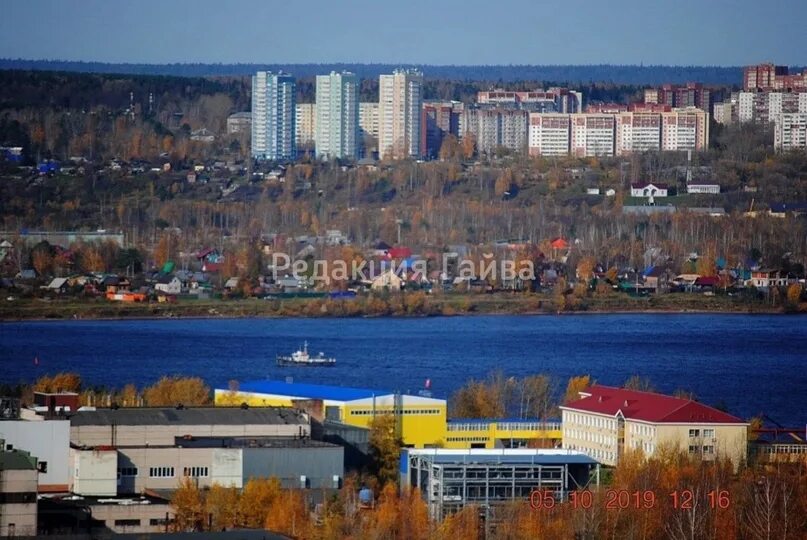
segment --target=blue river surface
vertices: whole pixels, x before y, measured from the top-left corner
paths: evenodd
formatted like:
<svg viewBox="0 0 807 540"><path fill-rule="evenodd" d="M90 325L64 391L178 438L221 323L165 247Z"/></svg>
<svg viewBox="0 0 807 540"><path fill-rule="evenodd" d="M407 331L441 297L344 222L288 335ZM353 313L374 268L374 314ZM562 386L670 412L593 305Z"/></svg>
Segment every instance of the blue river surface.
<svg viewBox="0 0 807 540"><path fill-rule="evenodd" d="M31 381L41 374L68 370L80 373L85 384L120 387L131 382L143 387L165 374L201 376L213 387L226 388L229 380L281 379L291 376L295 381L416 392L430 378L434 397L447 397L470 378L482 378L498 370L509 376L545 373L555 378L560 388L572 375L591 374L599 383L620 385L634 373L649 378L656 390L670 394L679 388L691 391L704 403L727 407L730 412L746 418L761 412L789 427L804 426L807 418L807 318L798 316L714 314L588 314L584 315L484 316L423 318L323 319L179 319L17 322L0 324L0 383ZM277 367L276 354L287 354L301 346L306 339L312 352L322 351L338 359L335 368Z"/></svg>

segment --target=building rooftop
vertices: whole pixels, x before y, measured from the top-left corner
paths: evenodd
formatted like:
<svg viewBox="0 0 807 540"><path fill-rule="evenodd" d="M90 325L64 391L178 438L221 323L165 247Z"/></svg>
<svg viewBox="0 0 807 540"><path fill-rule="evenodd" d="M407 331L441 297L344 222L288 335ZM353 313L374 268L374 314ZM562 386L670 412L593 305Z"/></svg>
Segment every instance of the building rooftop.
<svg viewBox="0 0 807 540"><path fill-rule="evenodd" d="M273 380L243 382L239 386L239 391L292 397L302 399L318 399L338 401L350 401L378 396L392 394L388 391L364 389L339 386L321 385Z"/></svg>
<svg viewBox="0 0 807 540"><path fill-rule="evenodd" d="M595 385L580 393L583 398L572 402L560 408L613 416L620 412L627 419L658 423L704 423L745 424L744 420L692 400L654 393L597 385Z"/></svg>
<svg viewBox="0 0 807 540"><path fill-rule="evenodd" d="M597 461L582 452L563 449L405 449L408 456L419 456L434 463L453 464L536 464L546 465L553 464L569 464L574 463L596 465Z"/></svg>
<svg viewBox="0 0 807 540"><path fill-rule="evenodd" d="M277 407L246 408L214 407L201 407L199 408L136 408L102 409L91 411L78 411L70 417L71 426L104 425L205 425L209 424L226 425L284 424L309 424L305 413L291 408Z"/></svg>
<svg viewBox="0 0 807 540"><path fill-rule="evenodd" d="M26 452L18 450L0 450L0 471L5 470L35 470L37 466L37 459Z"/></svg>
<svg viewBox="0 0 807 540"><path fill-rule="evenodd" d="M307 448L324 448L337 447L338 445L306 438L249 437L175 437L175 446L186 448L292 448L296 449Z"/></svg>

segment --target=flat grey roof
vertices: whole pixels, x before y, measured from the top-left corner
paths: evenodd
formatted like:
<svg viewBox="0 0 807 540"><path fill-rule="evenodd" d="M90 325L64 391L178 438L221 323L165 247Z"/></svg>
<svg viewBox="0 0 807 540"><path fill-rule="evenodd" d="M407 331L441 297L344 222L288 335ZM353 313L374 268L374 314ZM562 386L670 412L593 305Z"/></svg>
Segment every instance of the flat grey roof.
<svg viewBox="0 0 807 540"><path fill-rule="evenodd" d="M282 425L295 424L309 424L308 419L304 413L296 409L285 407L238 408L234 407L204 407L200 408L136 408L100 409L93 411L78 411L70 417L71 426L110 425L129 425L133 426L166 425L246 425L271 424Z"/></svg>
<svg viewBox="0 0 807 540"><path fill-rule="evenodd" d="M545 465L578 464L597 465L597 461L582 452L559 450L528 451L510 450L499 451L495 450L480 451L468 450L458 450L454 451L446 449L435 452L424 450L408 451L409 456L417 456L434 464L451 465L471 465L475 464L494 465L500 464L507 465Z"/></svg>
<svg viewBox="0 0 807 540"><path fill-rule="evenodd" d="M187 448L295 448L338 448L339 446L335 444L304 438L258 437L193 437L189 438L181 437L175 437L175 446Z"/></svg>

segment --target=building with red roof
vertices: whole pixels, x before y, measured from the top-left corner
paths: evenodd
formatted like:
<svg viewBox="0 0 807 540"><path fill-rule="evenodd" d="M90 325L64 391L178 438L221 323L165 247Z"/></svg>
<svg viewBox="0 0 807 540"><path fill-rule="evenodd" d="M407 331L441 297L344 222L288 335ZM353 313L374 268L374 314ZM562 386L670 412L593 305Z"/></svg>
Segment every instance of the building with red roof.
<svg viewBox="0 0 807 540"><path fill-rule="evenodd" d="M728 456L736 466L747 456L747 423L741 419L693 400L660 394L599 385L595 385L580 393L580 399L561 407L563 447L585 452L605 465L616 465L626 451L639 450L650 456L664 446L682 449L703 459L713 459L718 456Z"/></svg>

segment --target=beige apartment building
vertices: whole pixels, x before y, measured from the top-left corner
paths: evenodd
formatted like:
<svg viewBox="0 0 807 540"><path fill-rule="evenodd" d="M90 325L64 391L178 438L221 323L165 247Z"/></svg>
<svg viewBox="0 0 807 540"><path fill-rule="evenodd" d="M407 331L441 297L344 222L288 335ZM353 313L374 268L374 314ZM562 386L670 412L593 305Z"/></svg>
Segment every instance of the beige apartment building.
<svg viewBox="0 0 807 540"><path fill-rule="evenodd" d="M296 143L298 147L305 148L313 147L316 133L316 104L312 103L298 103L296 106Z"/></svg>
<svg viewBox="0 0 807 540"><path fill-rule="evenodd" d="M678 448L705 460L710 460L720 456L729 457L736 467L747 455L747 435L748 423L738 418L695 401L647 392L595 385L580 393L581 398L562 407L562 444L565 449L581 451L605 465L616 466L624 453L630 450L640 450L648 457L664 447Z"/></svg>
<svg viewBox="0 0 807 540"><path fill-rule="evenodd" d="M395 70L393 74L382 74L379 78L378 137L378 149L380 158L402 159L419 156L421 141L421 116L423 96L423 74L416 69L409 70Z"/></svg>

